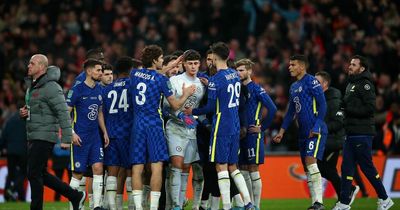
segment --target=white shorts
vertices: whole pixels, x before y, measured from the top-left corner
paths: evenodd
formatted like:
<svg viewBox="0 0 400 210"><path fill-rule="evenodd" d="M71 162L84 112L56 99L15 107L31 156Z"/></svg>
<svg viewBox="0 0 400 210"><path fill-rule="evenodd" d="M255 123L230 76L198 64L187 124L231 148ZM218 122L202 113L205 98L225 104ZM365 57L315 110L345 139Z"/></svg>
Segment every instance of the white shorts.
<svg viewBox="0 0 400 210"><path fill-rule="evenodd" d="M184 157L184 163L189 164L199 160L199 156L197 144L196 133L195 129L189 129L174 123L170 121L167 122L166 129L166 133L169 152L169 157L175 156L179 156Z"/></svg>

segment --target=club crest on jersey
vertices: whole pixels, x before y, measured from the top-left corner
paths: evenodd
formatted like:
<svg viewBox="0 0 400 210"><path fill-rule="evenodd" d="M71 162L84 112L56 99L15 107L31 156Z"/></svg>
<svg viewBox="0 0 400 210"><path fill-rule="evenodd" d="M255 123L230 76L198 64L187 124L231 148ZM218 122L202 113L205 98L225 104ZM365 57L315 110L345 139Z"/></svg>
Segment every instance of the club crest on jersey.
<svg viewBox="0 0 400 210"><path fill-rule="evenodd" d="M98 95L98 98L101 102L102 100L102 96L100 95Z"/></svg>
<svg viewBox="0 0 400 210"><path fill-rule="evenodd" d="M365 84L364 89L366 90L370 90L371 88L369 84Z"/></svg>
<svg viewBox="0 0 400 210"><path fill-rule="evenodd" d="M76 168L80 168L81 165L80 162L76 162L75 165Z"/></svg>

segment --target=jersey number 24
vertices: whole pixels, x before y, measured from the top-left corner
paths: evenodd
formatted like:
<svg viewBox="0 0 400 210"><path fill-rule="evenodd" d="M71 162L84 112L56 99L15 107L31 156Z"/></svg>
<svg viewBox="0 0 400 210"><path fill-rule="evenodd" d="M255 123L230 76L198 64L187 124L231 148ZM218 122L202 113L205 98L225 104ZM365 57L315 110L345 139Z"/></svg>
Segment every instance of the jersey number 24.
<svg viewBox="0 0 400 210"><path fill-rule="evenodd" d="M127 95L127 89L123 89L123 90L119 99L118 106L119 107L115 108L118 97L118 95L117 91L113 90L109 92L107 96L108 98L112 98L111 107L110 105L109 113L112 114L118 113L119 108L120 109L123 109L123 112L127 112L129 107Z"/></svg>

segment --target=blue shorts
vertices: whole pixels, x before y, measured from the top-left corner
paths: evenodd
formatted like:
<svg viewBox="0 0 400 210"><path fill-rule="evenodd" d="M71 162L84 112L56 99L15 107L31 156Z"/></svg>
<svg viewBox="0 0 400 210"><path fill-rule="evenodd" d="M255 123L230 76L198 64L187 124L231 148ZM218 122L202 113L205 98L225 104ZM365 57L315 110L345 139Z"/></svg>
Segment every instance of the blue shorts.
<svg viewBox="0 0 400 210"><path fill-rule="evenodd" d="M130 164L134 165L137 164L153 163L167 161L169 160L168 148L166 138L164 132L163 124L155 122L154 123L144 120L134 120L133 124L133 128L134 131L131 136L129 155L130 155Z"/></svg>
<svg viewBox="0 0 400 210"><path fill-rule="evenodd" d="M240 165L261 164L265 163L264 162L264 136L261 132L257 134L248 134L245 139L240 140L240 159L239 161Z"/></svg>
<svg viewBox="0 0 400 210"><path fill-rule="evenodd" d="M81 146L72 145L71 150L71 160L70 165L71 171L79 173L83 173L87 171L88 166L92 166L94 163L103 162L103 149L100 136L98 132L93 133L95 134L86 135L82 135L78 134L82 141Z"/></svg>
<svg viewBox="0 0 400 210"><path fill-rule="evenodd" d="M236 164L238 163L239 149L239 134L235 135L219 136L212 136L210 142L210 149L209 158L210 162L213 162L223 164Z"/></svg>
<svg viewBox="0 0 400 210"><path fill-rule="evenodd" d="M316 158L320 160L324 159L323 158L327 136L326 134L319 134L318 136L310 138L304 139L299 139L299 146L301 157L307 157L307 156Z"/></svg>
<svg viewBox="0 0 400 210"><path fill-rule="evenodd" d="M117 166L129 169L131 168L129 161L129 137L124 137L126 138L114 138L110 139L110 141L109 145L105 149L104 165L109 166Z"/></svg>

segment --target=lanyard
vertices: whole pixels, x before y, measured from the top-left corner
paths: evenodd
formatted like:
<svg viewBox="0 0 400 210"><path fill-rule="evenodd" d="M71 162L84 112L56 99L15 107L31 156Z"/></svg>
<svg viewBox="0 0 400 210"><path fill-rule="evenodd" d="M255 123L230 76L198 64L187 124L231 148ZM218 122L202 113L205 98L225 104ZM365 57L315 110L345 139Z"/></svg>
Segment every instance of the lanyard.
<svg viewBox="0 0 400 210"><path fill-rule="evenodd" d="M25 101L27 106L28 105L29 107L29 103L32 95L33 89L34 88L28 88L27 92L25 96Z"/></svg>

